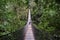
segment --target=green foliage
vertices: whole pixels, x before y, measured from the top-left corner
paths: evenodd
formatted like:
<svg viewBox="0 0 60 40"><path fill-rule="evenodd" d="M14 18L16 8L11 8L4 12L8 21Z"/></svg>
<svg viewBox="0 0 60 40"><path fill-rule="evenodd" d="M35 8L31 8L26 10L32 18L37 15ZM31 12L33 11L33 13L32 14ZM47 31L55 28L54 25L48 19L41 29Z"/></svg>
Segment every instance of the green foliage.
<svg viewBox="0 0 60 40"><path fill-rule="evenodd" d="M38 4L36 1L37 6L34 7L33 10L34 11L32 15L34 15L32 17L34 24L36 24L39 29L42 29L50 33L52 33L56 31L56 30L59 31L60 27L59 28L60 23L59 19L60 20L59 16L60 18L60 11L59 13L60 7L60 5L59 7L60 3L59 5L55 0L38 0Z"/></svg>
<svg viewBox="0 0 60 40"><path fill-rule="evenodd" d="M27 13L27 10L25 9L27 9L26 2L28 1L24 0L18 0L20 1L16 0L1 0L0 3L0 35L4 35L8 33L13 32L23 27L24 27L24 26L26 22L27 16L26 18L27 14L26 16ZM23 5L24 3L24 7ZM24 17L21 17L22 16ZM24 19L23 20L23 18L24 18ZM26 11L25 11L25 10L26 10Z"/></svg>
<svg viewBox="0 0 60 40"><path fill-rule="evenodd" d="M27 20L27 16L29 4L31 6L29 7L33 10L31 10L32 14L32 21L34 24L34 26L35 24L37 28L40 29L47 31L47 32L53 34L51 33L55 34L55 33L60 35L59 32L60 34L59 30L60 32L60 26L59 28L60 22L60 4L58 0L29 0L31 1L25 0L1 0L0 3L0 29L2 32L0 32L1 34L4 33L3 34L15 31L19 28L23 27L25 24ZM57 32L58 33L55 32L56 30Z"/></svg>

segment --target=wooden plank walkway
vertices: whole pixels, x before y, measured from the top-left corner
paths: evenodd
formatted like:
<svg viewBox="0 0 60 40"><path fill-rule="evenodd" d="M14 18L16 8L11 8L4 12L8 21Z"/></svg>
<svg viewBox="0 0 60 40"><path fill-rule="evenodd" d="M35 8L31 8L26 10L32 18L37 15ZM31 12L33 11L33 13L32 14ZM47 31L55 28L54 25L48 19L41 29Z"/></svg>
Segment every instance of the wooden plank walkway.
<svg viewBox="0 0 60 40"><path fill-rule="evenodd" d="M31 18L31 13L29 8L28 19L28 21L26 26L25 27L25 28L24 32L25 30L25 35L24 40L35 40L32 28L32 27L31 23L32 25L31 21L32 23Z"/></svg>
<svg viewBox="0 0 60 40"><path fill-rule="evenodd" d="M29 25L28 26L25 36L24 40L35 40L34 37L34 36L31 24Z"/></svg>

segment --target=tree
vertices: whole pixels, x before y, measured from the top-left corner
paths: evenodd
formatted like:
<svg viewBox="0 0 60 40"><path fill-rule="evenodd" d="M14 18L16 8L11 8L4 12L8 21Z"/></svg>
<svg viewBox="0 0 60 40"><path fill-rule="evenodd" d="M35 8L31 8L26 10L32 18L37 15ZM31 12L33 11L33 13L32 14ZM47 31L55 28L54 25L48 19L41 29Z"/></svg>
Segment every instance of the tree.
<svg viewBox="0 0 60 40"><path fill-rule="evenodd" d="M27 17L27 10L28 12L27 7L27 1L25 0L1 0L0 3L0 31L1 29L0 34L2 35L6 35L4 33L8 33L13 32L21 28L25 25ZM4 31L5 32L3 32L3 31Z"/></svg>

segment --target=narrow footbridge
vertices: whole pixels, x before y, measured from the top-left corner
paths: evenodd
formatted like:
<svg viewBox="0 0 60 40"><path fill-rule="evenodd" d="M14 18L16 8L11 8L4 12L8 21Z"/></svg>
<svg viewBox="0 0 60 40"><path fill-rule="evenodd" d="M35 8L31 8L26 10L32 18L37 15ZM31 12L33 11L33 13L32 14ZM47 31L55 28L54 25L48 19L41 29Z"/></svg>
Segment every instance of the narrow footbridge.
<svg viewBox="0 0 60 40"><path fill-rule="evenodd" d="M24 36L24 40L35 40L34 33L33 32L32 25L31 14L30 10L29 8L28 20L28 21L24 29L24 34L25 32Z"/></svg>

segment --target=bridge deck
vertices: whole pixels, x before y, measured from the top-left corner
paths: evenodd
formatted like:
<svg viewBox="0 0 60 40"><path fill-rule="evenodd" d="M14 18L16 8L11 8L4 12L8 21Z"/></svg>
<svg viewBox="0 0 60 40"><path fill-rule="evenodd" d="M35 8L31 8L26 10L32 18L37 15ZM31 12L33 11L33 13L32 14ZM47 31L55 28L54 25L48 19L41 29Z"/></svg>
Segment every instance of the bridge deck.
<svg viewBox="0 0 60 40"><path fill-rule="evenodd" d="M25 39L23 40L35 40L34 37L32 29L32 26L30 24L27 28L26 34L25 35Z"/></svg>

